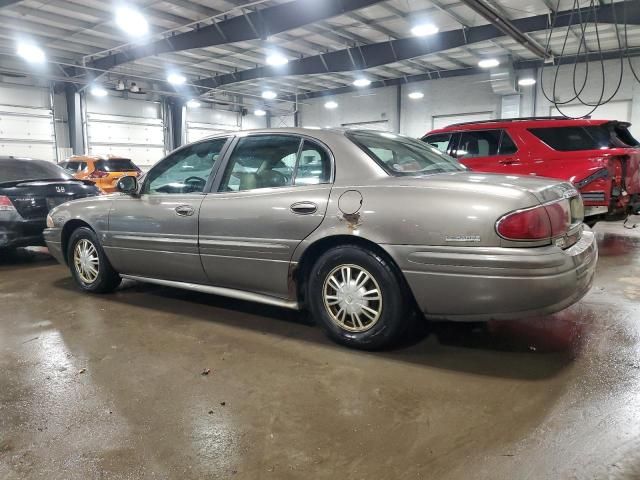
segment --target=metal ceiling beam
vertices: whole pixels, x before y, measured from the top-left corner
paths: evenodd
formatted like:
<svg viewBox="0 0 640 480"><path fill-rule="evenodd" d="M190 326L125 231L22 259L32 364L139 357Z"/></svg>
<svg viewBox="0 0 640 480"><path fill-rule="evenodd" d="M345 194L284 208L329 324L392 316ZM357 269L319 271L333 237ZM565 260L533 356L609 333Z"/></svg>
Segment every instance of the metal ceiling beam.
<svg viewBox="0 0 640 480"><path fill-rule="evenodd" d="M13 5L21 2L23 0L0 0L0 8L2 8L9 7Z"/></svg>
<svg viewBox="0 0 640 480"><path fill-rule="evenodd" d="M547 58L549 55L545 48L536 41L529 37L515 26L513 22L508 19L505 13L500 11L493 5L486 1L480 0L463 0L463 3L475 12L497 27L501 32L510 37L540 58Z"/></svg>
<svg viewBox="0 0 640 480"><path fill-rule="evenodd" d="M111 54L88 63L88 66L104 69L109 69L121 64L156 54L179 51L258 39L265 39L271 35L277 34L378 3L383 0L324 0L320 2L313 0L296 0L256 10L184 33L179 33L164 39L151 42L141 46L131 47L121 52Z"/></svg>
<svg viewBox="0 0 640 480"><path fill-rule="evenodd" d="M382 66L400 61L437 53L471 44L503 37L504 33L495 25L489 24L468 28L441 32L432 37L420 38L412 37L359 46L308 57L293 61L282 67L260 67L218 76L198 81L197 84L209 88L214 88L229 84L262 78L357 71ZM628 24L640 25L640 2L636 0L609 4L598 8L598 19L600 23L613 23L614 19L622 18L622 6L626 3ZM544 14L535 16L516 19L510 22L523 33L541 31L549 28L549 16ZM555 28L566 28L579 22L579 15L569 10L556 13ZM584 16L590 11L590 7L582 9Z"/></svg>
<svg viewBox="0 0 640 480"><path fill-rule="evenodd" d="M386 80L384 85L382 82L372 82L369 88L381 88L387 86L438 79L472 75L486 72L478 67L469 67L469 68L450 70L443 70L415 75L408 75L403 77ZM335 95L362 91L356 87L347 86L344 87L303 94L299 94L297 97L300 102L307 99L332 96ZM601 58L599 53L595 52L591 52L587 54L582 54L576 57L575 55L565 57L564 61L583 63L587 61L599 60ZM540 60L515 62L514 67L518 70L534 68L540 66ZM612 50L603 52L602 57L605 60L619 59L624 50ZM627 50L629 57L640 57L640 47L638 48L630 48ZM553 62L553 67L550 63L548 68L552 68L560 62L557 57ZM282 97L282 100L292 101L296 98L292 97Z"/></svg>

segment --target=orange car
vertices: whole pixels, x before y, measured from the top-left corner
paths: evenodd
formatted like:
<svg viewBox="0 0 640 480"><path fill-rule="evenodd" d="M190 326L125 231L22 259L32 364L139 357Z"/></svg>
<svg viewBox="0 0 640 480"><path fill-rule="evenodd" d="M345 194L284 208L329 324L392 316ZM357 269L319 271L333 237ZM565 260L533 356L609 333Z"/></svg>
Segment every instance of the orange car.
<svg viewBox="0 0 640 480"><path fill-rule="evenodd" d="M139 175L142 171L129 159L110 156L94 156L76 155L59 164L64 169L78 179L87 179L93 181L103 192L110 193L116 191L116 184L118 179L125 175Z"/></svg>

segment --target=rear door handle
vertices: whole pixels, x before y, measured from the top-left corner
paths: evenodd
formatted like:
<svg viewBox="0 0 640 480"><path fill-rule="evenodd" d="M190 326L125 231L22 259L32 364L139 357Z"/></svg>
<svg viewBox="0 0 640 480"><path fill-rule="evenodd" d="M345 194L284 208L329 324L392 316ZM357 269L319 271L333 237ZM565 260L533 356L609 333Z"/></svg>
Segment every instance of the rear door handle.
<svg viewBox="0 0 640 480"><path fill-rule="evenodd" d="M290 208L292 212L301 215L307 215L315 213L318 209L318 207L315 203L311 202L298 202L291 205Z"/></svg>
<svg viewBox="0 0 640 480"><path fill-rule="evenodd" d="M192 206L188 205L181 205L175 208L175 210L176 214L180 216L192 216L195 212L194 208Z"/></svg>
<svg viewBox="0 0 640 480"><path fill-rule="evenodd" d="M508 159L499 160L499 163L502 164L514 164L519 162L515 159L511 158L506 158Z"/></svg>

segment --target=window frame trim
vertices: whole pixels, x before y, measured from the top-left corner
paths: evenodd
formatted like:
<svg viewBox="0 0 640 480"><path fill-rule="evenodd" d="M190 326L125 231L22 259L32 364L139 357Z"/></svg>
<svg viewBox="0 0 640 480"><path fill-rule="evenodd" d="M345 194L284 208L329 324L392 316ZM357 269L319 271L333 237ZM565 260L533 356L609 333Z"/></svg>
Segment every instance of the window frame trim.
<svg viewBox="0 0 640 480"><path fill-rule="evenodd" d="M243 134L236 134L233 140L229 145L221 164L216 173L216 177L210 189L207 193L214 194L235 194L255 192L264 192L268 190L278 190L292 188L314 187L325 185L333 185L335 181L335 159L332 150L322 141L312 136L296 132L267 132L262 131ZM277 136L296 137L300 139L298 149L294 174L291 185L287 185L278 187L264 187L247 190L229 191L219 191L232 155L241 139L255 136ZM298 163L305 140L309 140L325 150L328 156L331 167L331 172L329 181L311 185L295 185L295 180L297 176Z"/></svg>

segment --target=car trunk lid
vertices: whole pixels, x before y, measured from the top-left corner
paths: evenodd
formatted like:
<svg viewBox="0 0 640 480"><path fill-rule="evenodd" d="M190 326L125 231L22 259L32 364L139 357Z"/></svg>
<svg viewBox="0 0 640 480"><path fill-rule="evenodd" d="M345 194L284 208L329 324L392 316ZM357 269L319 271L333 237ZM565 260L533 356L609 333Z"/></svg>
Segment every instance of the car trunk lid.
<svg viewBox="0 0 640 480"><path fill-rule="evenodd" d="M56 206L75 199L96 195L98 191L92 182L79 180L67 180L54 179L50 180L31 180L0 183L0 191L10 199L19 214L26 219L32 219L45 218L49 211Z"/></svg>

